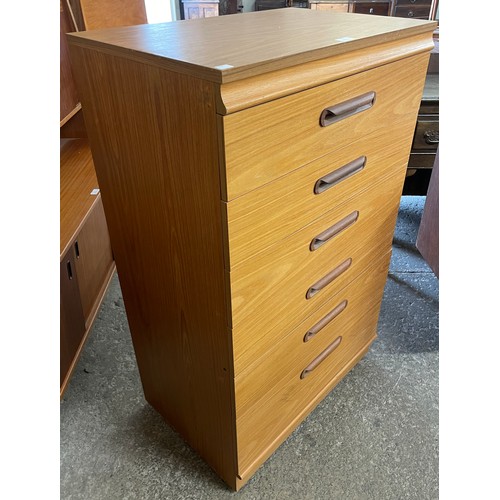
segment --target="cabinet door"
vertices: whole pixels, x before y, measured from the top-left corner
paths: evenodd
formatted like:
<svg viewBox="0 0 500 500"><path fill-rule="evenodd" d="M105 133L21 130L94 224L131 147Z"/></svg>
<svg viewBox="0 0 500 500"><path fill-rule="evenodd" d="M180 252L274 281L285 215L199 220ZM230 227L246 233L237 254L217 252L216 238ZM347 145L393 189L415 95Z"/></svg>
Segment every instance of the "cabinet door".
<svg viewBox="0 0 500 500"><path fill-rule="evenodd" d="M64 257L60 264L60 382L61 388L70 372L73 362L78 352L79 347L85 333L85 323L81 304L73 250L71 247Z"/></svg>
<svg viewBox="0 0 500 500"><path fill-rule="evenodd" d="M100 301L104 289L107 285L113 264L113 258L110 241L101 198L99 197L84 224L74 244L76 271L78 275L78 280L81 302L86 325L89 327Z"/></svg>

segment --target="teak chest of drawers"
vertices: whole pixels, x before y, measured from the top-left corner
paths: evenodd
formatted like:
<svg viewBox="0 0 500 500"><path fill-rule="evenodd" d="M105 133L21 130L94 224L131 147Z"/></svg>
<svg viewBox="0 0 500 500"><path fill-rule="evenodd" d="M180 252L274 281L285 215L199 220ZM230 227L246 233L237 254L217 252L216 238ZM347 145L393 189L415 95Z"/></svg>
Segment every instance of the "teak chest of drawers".
<svg viewBox="0 0 500 500"><path fill-rule="evenodd" d="M282 9L223 17L69 34L73 68L80 94L138 364L146 398L231 487L238 490L279 445L366 352L375 338L379 309L388 268L393 232L436 22L299 9Z"/></svg>

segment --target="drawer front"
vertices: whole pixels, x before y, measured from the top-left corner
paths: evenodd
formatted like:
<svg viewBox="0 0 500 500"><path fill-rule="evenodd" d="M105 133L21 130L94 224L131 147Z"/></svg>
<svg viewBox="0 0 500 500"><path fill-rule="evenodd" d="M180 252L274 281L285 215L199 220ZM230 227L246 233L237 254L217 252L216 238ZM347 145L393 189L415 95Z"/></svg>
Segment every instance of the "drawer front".
<svg viewBox="0 0 500 500"><path fill-rule="evenodd" d="M411 6L405 5L407 6L397 6L394 11L394 17L401 17L421 19L428 19L430 11L430 6Z"/></svg>
<svg viewBox="0 0 500 500"><path fill-rule="evenodd" d="M395 0L395 5L398 6L416 6L414 7L427 6L429 9L433 0Z"/></svg>
<svg viewBox="0 0 500 500"><path fill-rule="evenodd" d="M317 2L315 3L310 3L310 8L313 10L323 10L341 12L348 12L349 5L346 1L346 3L327 3Z"/></svg>
<svg viewBox="0 0 500 500"><path fill-rule="evenodd" d="M227 213L227 220L229 244L229 269L300 229L346 200L365 191L379 181L405 168L410 150L411 140L415 125L412 119L406 125L397 129L390 128L383 134L371 134L368 139L356 142L347 147L323 157L293 172L228 203L222 202L223 208Z"/></svg>
<svg viewBox="0 0 500 500"><path fill-rule="evenodd" d="M439 122L436 120L419 120L417 123L412 149L417 150L429 150L436 151L439 144Z"/></svg>
<svg viewBox="0 0 500 500"><path fill-rule="evenodd" d="M301 417L309 413L311 404L322 399L331 382L361 350L375 338L379 309L385 284L390 256L389 252L374 266L368 270L300 325L259 363L254 365L241 376L235 379L235 395L238 448L238 462L240 473L244 474L277 438L291 431ZM343 301L347 301L347 307L305 343L304 335Z"/></svg>
<svg viewBox="0 0 500 500"><path fill-rule="evenodd" d="M389 2L365 2L361 3L356 1L353 6L353 12L356 13L378 15L383 15L387 16L389 14L390 4Z"/></svg>
<svg viewBox="0 0 500 500"><path fill-rule="evenodd" d="M378 185L364 195L339 206L308 226L230 271L233 352L235 374L260 357L285 336L300 320L305 318L349 283L378 257L390 250L404 176L404 170L401 175L394 176ZM320 236L339 223L347 220L346 228L330 239ZM312 244L319 245L314 251L310 249Z"/></svg>
<svg viewBox="0 0 500 500"><path fill-rule="evenodd" d="M414 153L410 154L410 157L408 165L408 169L432 169L433 167L436 154L435 152L422 152L418 153Z"/></svg>
<svg viewBox="0 0 500 500"><path fill-rule="evenodd" d="M389 124L393 127L404 126L410 117L415 121L423 89L425 72L429 58L429 54L422 54L389 64L305 91L225 116L220 118L223 135L221 150L226 177L223 181L222 192L224 201L231 200L273 180L330 152L338 150L357 140L366 138L369 133L384 131ZM370 107L369 99L374 91L375 99ZM401 78L394 79L394 74L405 75Z"/></svg>

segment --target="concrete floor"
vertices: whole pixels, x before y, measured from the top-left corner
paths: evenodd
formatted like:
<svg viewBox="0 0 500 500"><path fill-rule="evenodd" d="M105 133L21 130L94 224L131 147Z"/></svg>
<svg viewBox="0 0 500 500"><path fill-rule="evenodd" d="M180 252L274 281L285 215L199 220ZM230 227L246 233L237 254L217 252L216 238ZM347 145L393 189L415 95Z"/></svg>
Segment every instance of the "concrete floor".
<svg viewBox="0 0 500 500"><path fill-rule="evenodd" d="M414 247L425 198L406 196L402 198L394 242L393 255L379 321L379 337L365 357L307 418L263 466L239 493L230 492L221 481L144 400L118 280L115 275L60 407L60 490L62 499L147 499L222 499L227 498L317 500L330 499L353 500L438 499L438 281Z"/></svg>

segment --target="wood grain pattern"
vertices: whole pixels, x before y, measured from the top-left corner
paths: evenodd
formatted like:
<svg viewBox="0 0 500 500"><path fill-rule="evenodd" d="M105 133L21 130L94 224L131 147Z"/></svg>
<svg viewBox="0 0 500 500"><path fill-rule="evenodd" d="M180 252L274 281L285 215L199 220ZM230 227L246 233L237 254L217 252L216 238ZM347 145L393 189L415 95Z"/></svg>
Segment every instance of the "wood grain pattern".
<svg viewBox="0 0 500 500"><path fill-rule="evenodd" d="M340 2L335 3L331 2L311 1L310 4L310 9L315 10L335 11L342 12L348 12L349 8L349 2L340 3Z"/></svg>
<svg viewBox="0 0 500 500"><path fill-rule="evenodd" d="M407 161L410 148L411 135L414 127L414 117L409 116L405 126L394 128L390 124L384 133L372 134L351 144L340 150L322 157L297 170L228 203L222 202L227 215L229 246L229 257L228 270L260 251L293 233L330 210L341 201L345 201L354 196L363 196L363 192L379 181L390 175ZM366 157L365 168L318 195L314 194L313 188L319 178L362 156Z"/></svg>
<svg viewBox="0 0 500 500"><path fill-rule="evenodd" d="M99 195L95 196L90 193L99 187L96 176L91 152L88 141L84 139L62 139L61 143L60 160L60 258L66 252L84 223L93 206L97 202Z"/></svg>
<svg viewBox="0 0 500 500"><path fill-rule="evenodd" d="M301 321L283 338L270 347L265 356L254 360L235 376L236 405L236 415L239 419L254 406L266 401L279 390L280 383L301 372L304 367L327 347L338 335L344 335L346 340L352 336L352 326L362 318L366 312L378 307L381 301L386 280L390 256L390 251L380 256L344 288L336 293L309 316ZM304 342L304 336L309 329L343 301L347 302L345 309L332 321L323 328L309 342ZM269 380L273 380L272 386L269 385Z"/></svg>
<svg viewBox="0 0 500 500"><path fill-rule="evenodd" d="M328 57L422 33L429 33L437 27L437 22L388 17L380 18L366 17L345 13L315 11L308 9L276 9L267 11L251 12L235 16L221 16L196 20L191 23L182 22L156 24L79 33L71 35L71 43L94 48L127 58L137 60L219 83L225 83ZM294 43L283 43L291 39Z"/></svg>
<svg viewBox="0 0 500 500"><path fill-rule="evenodd" d="M433 23L292 9L254 13L156 25L100 30L68 36L77 79L145 397L233 489L239 489L257 468L368 349L375 336L378 312L412 135L428 62ZM362 175L323 193L316 205L310 194L316 179L361 151L362 141L372 163ZM371 90L378 91L375 107L318 131L321 110ZM303 335L344 299L344 291L351 304L305 344ZM333 341L339 327L346 339L302 381L300 372ZM348 258L352 265L307 301L305 292ZM311 252L311 241L355 212L354 222ZM285 205L296 204L296 216ZM307 194L301 186L310 182Z"/></svg>
<svg viewBox="0 0 500 500"><path fill-rule="evenodd" d="M298 92L352 75L360 71L364 71L404 58L421 53L427 53L434 45L430 33L424 33L370 47L364 48L295 66L282 69L221 85L220 90L220 98L217 104L218 113L224 115L279 98L289 94Z"/></svg>
<svg viewBox="0 0 500 500"><path fill-rule="evenodd" d="M226 164L226 194L229 201L281 176L329 152L338 150L356 140L364 138L370 133L383 131L389 122L392 126L404 126L409 118L415 119L425 80L425 71L429 58L428 54L420 54L404 60L398 61L287 97L222 117L225 139L224 156ZM376 103L367 110L326 127L319 127L319 119L323 109L371 91L376 91ZM391 77L395 74L402 75L398 80Z"/></svg>
<svg viewBox="0 0 500 500"><path fill-rule="evenodd" d="M148 23L144 0L80 0L80 5L86 30L93 30L105 28L120 27L144 24Z"/></svg>
<svg viewBox="0 0 500 500"><path fill-rule="evenodd" d="M105 54L73 47L72 53L93 153L132 337L146 398L188 442L218 473L229 485L235 486L235 436L230 343L227 335L218 162L214 91L212 84ZM98 81L92 77L97 72L101 75ZM163 99L169 95L176 95L176 99Z"/></svg>
<svg viewBox="0 0 500 500"><path fill-rule="evenodd" d="M405 168L401 164L398 174L376 186L362 196L341 204L301 230L237 266L229 274L231 288L234 367L236 373L264 354L278 341L290 331L297 322L308 316L318 307L327 301L370 264L374 257L387 252L391 245ZM310 252L309 243L318 233L352 212L359 209L358 222L314 252ZM352 265L329 285L310 300L305 299L308 288L348 258L352 259Z"/></svg>
<svg viewBox="0 0 500 500"><path fill-rule="evenodd" d="M84 338L85 332L85 322L79 294L78 279L75 267L75 258L73 248L69 248L60 261L60 384L62 393L69 379L74 361L75 356Z"/></svg>
<svg viewBox="0 0 500 500"><path fill-rule="evenodd" d="M60 0L60 127L75 113L79 104L79 99L75 83L73 78L69 56L69 51L66 33L75 31L75 28L68 13L66 3Z"/></svg>
<svg viewBox="0 0 500 500"><path fill-rule="evenodd" d="M114 266L112 251L104 212L100 196L94 205L84 225L79 232L73 245L76 253L75 265L78 278L80 297L87 328L89 328L101 298L103 286L107 283L110 273Z"/></svg>
<svg viewBox="0 0 500 500"><path fill-rule="evenodd" d="M238 438L239 472L242 477L247 476L247 471L272 442L286 431L290 422L298 418L316 397L318 392L347 365L352 358L369 343L374 340L378 318L389 261L390 253L386 253L375 266L370 268L347 288L341 297L353 297L353 313L349 311L350 317L340 315L338 324L331 323L312 345L303 344L302 334L309 322L302 323L285 342L276 347L264 360L245 375L235 380L237 426ZM320 364L310 376L305 379L300 378L301 370L340 335L343 339L335 351ZM327 308L322 308L323 315ZM272 386L268 383L273 380Z"/></svg>

